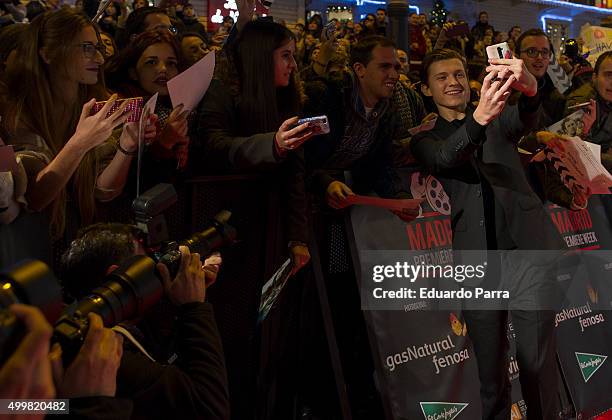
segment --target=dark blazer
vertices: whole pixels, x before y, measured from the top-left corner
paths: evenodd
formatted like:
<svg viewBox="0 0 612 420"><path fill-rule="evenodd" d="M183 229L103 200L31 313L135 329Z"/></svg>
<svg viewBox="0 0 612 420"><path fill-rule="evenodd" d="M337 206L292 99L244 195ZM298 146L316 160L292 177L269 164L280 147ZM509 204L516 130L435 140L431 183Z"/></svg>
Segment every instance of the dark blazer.
<svg viewBox="0 0 612 420"><path fill-rule="evenodd" d="M305 89L308 99L304 109L304 115L309 116L327 115L331 132L326 135L315 136L306 142L305 149L306 167L310 182L315 190L324 192L329 184L336 179L327 171L331 169L351 170L356 191L368 192L374 190L379 196L389 198L410 195L403 190L401 181L393 167L393 140L401 136L401 121L393 97L389 102L374 134L375 139L366 155L347 168L327 168L325 163L336 151L344 135L347 122L347 113L359 107L356 96L356 84L350 74L346 73L343 79L333 79L321 77L306 82Z"/></svg>
<svg viewBox="0 0 612 420"><path fill-rule="evenodd" d="M539 126L541 111L538 98L522 98L517 105L507 106L499 117L486 127L481 126L472 118L473 110L469 109L465 120L449 122L439 117L433 130L417 134L411 141L412 154L432 173L439 176L451 201L451 224L453 231L453 248L466 250L505 249L564 249L565 245L546 212L541 201L532 189L527 179L516 149L516 142L526 132Z"/></svg>

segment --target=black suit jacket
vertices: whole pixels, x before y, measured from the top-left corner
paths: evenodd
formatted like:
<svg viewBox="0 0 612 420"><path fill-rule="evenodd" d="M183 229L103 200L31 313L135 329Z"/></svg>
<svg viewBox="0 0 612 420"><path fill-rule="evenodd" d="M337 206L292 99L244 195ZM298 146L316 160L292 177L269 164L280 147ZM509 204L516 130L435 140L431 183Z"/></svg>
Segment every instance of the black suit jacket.
<svg viewBox="0 0 612 420"><path fill-rule="evenodd" d="M541 109L538 98L522 98L517 105L507 106L499 117L486 127L481 126L472 118L473 110L469 109L465 120L449 122L440 117L432 130L415 135L411 143L412 154L432 173L439 176L450 198L451 208L451 224L453 231L453 248L465 250L506 249L563 249L565 245L546 212L542 202L530 187L516 149L516 141L526 132L539 126Z"/></svg>

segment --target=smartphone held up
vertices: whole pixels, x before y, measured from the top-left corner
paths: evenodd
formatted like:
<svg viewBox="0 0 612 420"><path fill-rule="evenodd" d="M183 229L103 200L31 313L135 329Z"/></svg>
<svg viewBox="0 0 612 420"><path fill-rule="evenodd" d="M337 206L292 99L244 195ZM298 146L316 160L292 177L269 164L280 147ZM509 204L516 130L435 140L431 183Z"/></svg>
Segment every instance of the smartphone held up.
<svg viewBox="0 0 612 420"><path fill-rule="evenodd" d="M300 119L297 123L297 126L307 123L309 124L308 128L313 131L313 134L316 135L328 134L330 132L330 128L328 119L326 115L321 116Z"/></svg>
<svg viewBox="0 0 612 420"><path fill-rule="evenodd" d="M124 113L132 112L126 122L135 122L139 121L142 113L144 102L142 97L136 97L130 98L120 99L116 100L108 112L106 117L111 115L121 106L127 101L128 103L125 109ZM96 102L92 108L91 115L93 115L100 111L107 102L108 101L103 101L99 102Z"/></svg>
<svg viewBox="0 0 612 420"><path fill-rule="evenodd" d="M486 51L488 59L512 59L513 55L507 43L505 42L497 44L486 47Z"/></svg>

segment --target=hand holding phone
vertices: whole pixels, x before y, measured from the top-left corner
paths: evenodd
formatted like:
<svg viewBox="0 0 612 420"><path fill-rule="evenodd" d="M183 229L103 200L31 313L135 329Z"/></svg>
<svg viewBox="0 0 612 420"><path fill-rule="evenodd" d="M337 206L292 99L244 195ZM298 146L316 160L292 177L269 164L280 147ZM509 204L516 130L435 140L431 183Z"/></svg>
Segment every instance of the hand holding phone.
<svg viewBox="0 0 612 420"><path fill-rule="evenodd" d="M116 95L113 95L97 114L92 115L92 110L95 104L95 98L84 105L74 134L68 141L65 147L71 145L81 152L85 153L106 141L111 135L113 130L117 127L126 122L128 118L131 114L126 114L125 110L127 103L125 102L116 109L116 111L109 113L116 100Z"/></svg>
<svg viewBox="0 0 612 420"><path fill-rule="evenodd" d="M333 40L335 39L336 27L336 23L333 21L326 25L324 29L325 39L328 40Z"/></svg>
<svg viewBox="0 0 612 420"><path fill-rule="evenodd" d="M537 81L533 75L527 69L523 60L519 59L513 57L512 53L508 47L506 42L487 47L486 49L490 64L487 66L486 71L496 73L495 77L503 82L510 78L514 79L511 87L529 97L534 96L537 92Z"/></svg>
<svg viewBox="0 0 612 420"><path fill-rule="evenodd" d="M315 134L311 126L311 122L304 122L298 125L299 121L297 116L284 121L279 128L274 138L274 145L276 152L283 156L290 150L296 149Z"/></svg>

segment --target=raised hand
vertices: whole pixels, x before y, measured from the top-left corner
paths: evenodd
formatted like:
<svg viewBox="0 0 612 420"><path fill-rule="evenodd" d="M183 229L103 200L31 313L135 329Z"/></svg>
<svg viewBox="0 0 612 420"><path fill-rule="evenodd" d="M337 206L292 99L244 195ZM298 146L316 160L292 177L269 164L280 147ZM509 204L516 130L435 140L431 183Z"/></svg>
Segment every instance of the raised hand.
<svg viewBox="0 0 612 420"><path fill-rule="evenodd" d="M497 78L504 79L512 75L514 76L514 81L511 87L527 96L534 96L537 92L537 81L533 75L528 70L525 65L523 60L515 58L510 59L489 59L490 64L486 69L487 72L497 71L498 75Z"/></svg>
<svg viewBox="0 0 612 420"><path fill-rule="evenodd" d="M275 143L277 150L281 155L286 153L287 151L295 149L299 147L307 140L314 135L314 131L310 127L310 123L306 123L296 126L295 125L298 121L298 117L293 117L283 122L275 135Z"/></svg>
<svg viewBox="0 0 612 420"><path fill-rule="evenodd" d="M119 145L121 149L129 153L136 152L138 148L139 122L130 122L124 124L122 132L119 141ZM155 123L157 119L157 115L153 114L149 116L147 123L144 125L143 142L147 145L154 141L157 136L157 129Z"/></svg>
<svg viewBox="0 0 612 420"><path fill-rule="evenodd" d="M88 151L105 142L111 135L113 130L118 126L124 123L129 117L130 113L124 113L125 109L128 105L128 101L126 101L107 117L107 115L117 98L115 93L96 114L90 115L93 107L96 101L92 99L83 106L82 112L74 134L67 142L76 147L84 154Z"/></svg>
<svg viewBox="0 0 612 420"><path fill-rule="evenodd" d="M484 79L482 88L480 101L473 115L474 120L481 125L487 125L496 118L502 111L511 92L511 86L516 82L515 75L511 73L505 82L501 77L500 71L508 72L506 69L499 70L493 69Z"/></svg>

